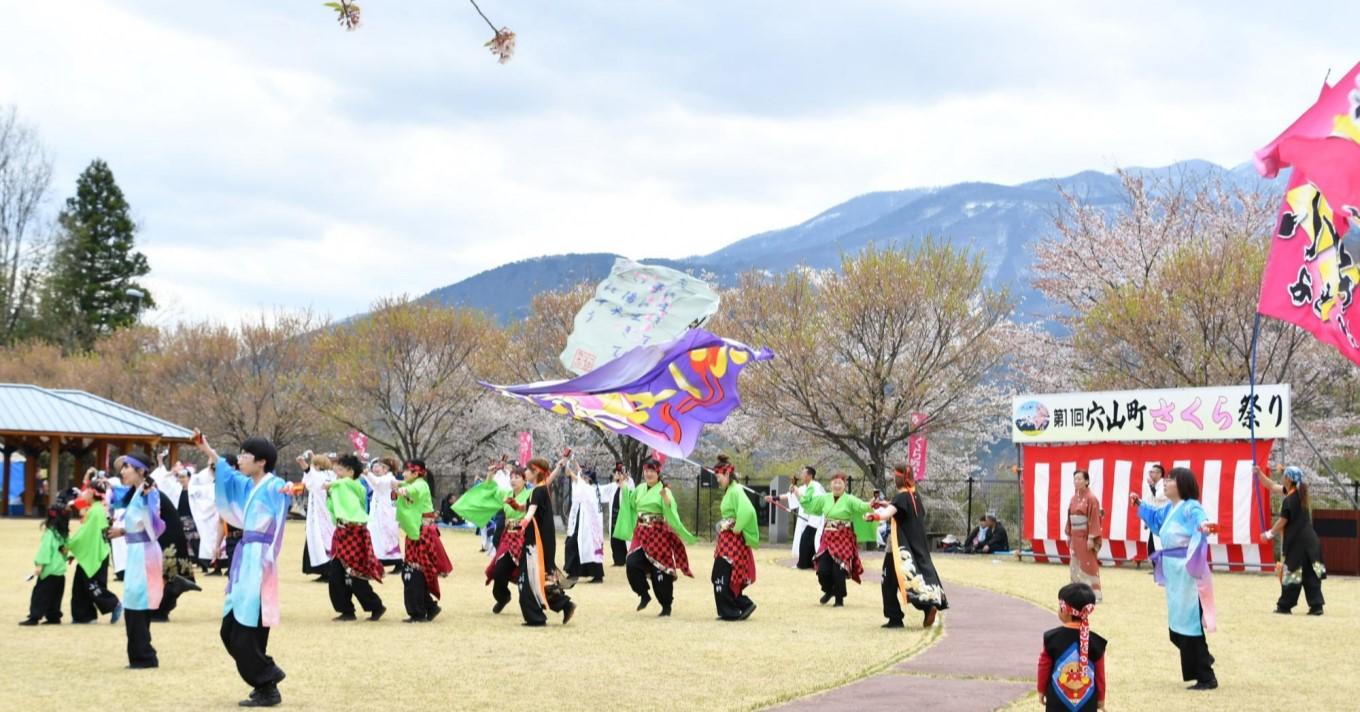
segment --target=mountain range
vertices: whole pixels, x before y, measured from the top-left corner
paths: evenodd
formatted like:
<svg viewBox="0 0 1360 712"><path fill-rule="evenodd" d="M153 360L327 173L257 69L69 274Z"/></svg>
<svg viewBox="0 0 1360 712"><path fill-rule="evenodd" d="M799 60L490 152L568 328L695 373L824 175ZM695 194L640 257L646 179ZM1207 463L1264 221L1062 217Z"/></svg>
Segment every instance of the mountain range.
<svg viewBox="0 0 1360 712"><path fill-rule="evenodd" d="M853 253L872 243L879 246L909 245L929 235L951 240L982 253L990 287L1009 287L1020 311L1038 316L1050 312L1042 297L1031 287L1032 242L1052 230L1054 216L1064 202L1063 193L1077 196L1086 203L1114 213L1125 206L1125 195L1118 175L1090 170L1062 178L1041 179L1010 186L972 181L941 187L866 193L824 210L803 223L742 238L712 253L680 259L641 259L644 263L664 265L697 274L710 272L722 286L734 284L742 273L753 269L779 273L801 266L819 269L838 268L843 254ZM606 253L550 255L504 264L428 293L425 297L443 304L481 308L503 322L523 317L535 292L567 288L581 282L597 282L606 277L617 255ZM1249 163L1228 169L1209 162L1194 160L1157 168L1125 169L1130 174L1148 177L1216 178L1251 189L1265 184ZM1284 184L1286 174L1268 183Z"/></svg>

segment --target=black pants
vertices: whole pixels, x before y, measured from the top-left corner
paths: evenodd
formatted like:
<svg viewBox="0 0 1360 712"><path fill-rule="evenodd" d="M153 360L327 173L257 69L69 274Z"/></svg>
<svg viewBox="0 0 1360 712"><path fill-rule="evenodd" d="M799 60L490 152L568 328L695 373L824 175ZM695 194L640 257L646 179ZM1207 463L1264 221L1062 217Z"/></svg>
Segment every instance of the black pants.
<svg viewBox="0 0 1360 712"><path fill-rule="evenodd" d="M35 582L30 601L29 620L36 621L45 618L48 623L60 623L62 616L61 604L65 588L65 575L50 575L39 579Z"/></svg>
<svg viewBox="0 0 1360 712"><path fill-rule="evenodd" d="M846 572L829 553L816 558L817 576L822 592L831 595L839 601L845 598L847 594L846 583Z"/></svg>
<svg viewBox="0 0 1360 712"><path fill-rule="evenodd" d="M881 590L883 606L883 615L890 623L903 623L905 616L899 591L896 571L897 559L894 551L890 549L885 555L882 576Z"/></svg>
<svg viewBox="0 0 1360 712"><path fill-rule="evenodd" d="M235 662L239 675L249 685L258 688L276 684L283 679L284 673L267 653L267 648L270 629L262 625L246 626L238 622L232 614L228 613L224 616L220 632L220 636L224 646Z"/></svg>
<svg viewBox="0 0 1360 712"><path fill-rule="evenodd" d="M610 542L612 561L612 565L617 567L625 565L628 551L628 543L629 542L611 537Z"/></svg>
<svg viewBox="0 0 1360 712"><path fill-rule="evenodd" d="M177 607L178 598L188 590L180 582L181 577L192 581L192 571L189 569L189 576L185 576L175 571L183 568L177 565L169 566L167 561L167 567L164 571L164 585L162 599L158 608L153 613L152 620L161 621L168 621L169 614Z"/></svg>
<svg viewBox="0 0 1360 712"><path fill-rule="evenodd" d="M745 595L735 596L731 593L730 583L733 567L726 559L715 556L711 576L711 581L714 587L714 596L717 615L724 620L739 620L746 611L755 605L753 601Z"/></svg>
<svg viewBox="0 0 1360 712"><path fill-rule="evenodd" d="M404 603L408 616L416 620L430 620L433 614L439 610L436 600L430 595L423 572L417 570L408 565L403 565L402 576L404 592Z"/></svg>
<svg viewBox="0 0 1360 712"><path fill-rule="evenodd" d="M381 599L374 591L370 582L366 579L350 576L339 559L332 559L327 579L329 597L335 611L340 614L355 615L355 608L352 599L357 599L362 610L370 612L384 608Z"/></svg>
<svg viewBox="0 0 1360 712"><path fill-rule="evenodd" d="M1147 541L1147 546L1149 561L1151 556L1156 550L1156 545L1154 539L1154 535L1149 534Z"/></svg>
<svg viewBox="0 0 1360 712"><path fill-rule="evenodd" d="M511 576L517 565L511 557L504 555L497 559L493 567L492 590L494 600L500 604L508 603L512 597L510 586Z"/></svg>
<svg viewBox="0 0 1360 712"><path fill-rule="evenodd" d="M1278 610L1291 611L1297 604L1301 590L1304 594L1309 610L1317 610L1322 609L1325 603L1322 591L1322 583L1315 571L1311 562L1305 562L1302 568L1302 583L1282 586L1281 593L1276 605Z"/></svg>
<svg viewBox="0 0 1360 712"><path fill-rule="evenodd" d="M1207 639L1204 635L1194 636L1187 636L1171 631L1170 636L1171 642L1179 649L1182 675L1184 681L1210 682L1217 681L1212 667L1214 660L1207 647Z"/></svg>
<svg viewBox="0 0 1360 712"><path fill-rule="evenodd" d="M649 580L652 591L664 610L672 606L674 578L656 568L646 556L644 551L640 548L628 554L626 558L626 575L631 589L640 597L649 596Z"/></svg>
<svg viewBox="0 0 1360 712"><path fill-rule="evenodd" d="M317 575L323 578L327 576L329 569L329 561L320 565L312 565L309 550L309 546L304 536L304 547L302 563L302 569L304 574L309 575Z"/></svg>
<svg viewBox="0 0 1360 712"><path fill-rule="evenodd" d="M97 619L99 615L112 613L119 603L119 599L107 587L107 574L108 562L106 558L93 577L87 577L83 569L79 565L75 566L75 572L72 586L71 611L73 621L79 623L89 622Z"/></svg>
<svg viewBox="0 0 1360 712"><path fill-rule="evenodd" d="M158 660L157 653L151 643L150 623L153 611L139 610L125 610L123 617L126 626L127 642L127 650L129 665L133 667L158 667Z"/></svg>
<svg viewBox="0 0 1360 712"><path fill-rule="evenodd" d="M564 572L569 576L578 578L603 579L604 575L604 568L602 563L592 562L582 562L580 558L578 539L574 533L567 538L564 556Z"/></svg>
<svg viewBox="0 0 1360 712"><path fill-rule="evenodd" d="M547 617L532 589L529 579L529 571L522 557L518 585L518 601L525 624L532 626L539 626L546 625ZM548 609L554 612L562 612L572 601L556 583L550 581L545 587Z"/></svg>
<svg viewBox="0 0 1360 712"><path fill-rule="evenodd" d="M817 532L816 528L808 525L804 529L799 541L799 550L797 568L802 569L813 569L815 565L814 560L816 549L816 536Z"/></svg>

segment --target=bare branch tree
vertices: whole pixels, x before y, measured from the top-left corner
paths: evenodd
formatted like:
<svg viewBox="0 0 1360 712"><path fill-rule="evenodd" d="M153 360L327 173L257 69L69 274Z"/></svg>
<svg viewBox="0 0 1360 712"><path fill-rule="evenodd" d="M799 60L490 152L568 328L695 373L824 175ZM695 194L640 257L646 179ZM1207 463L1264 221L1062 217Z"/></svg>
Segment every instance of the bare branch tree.
<svg viewBox="0 0 1360 712"><path fill-rule="evenodd" d="M19 121L16 109L10 107L7 111L0 108L0 344L11 344L17 339L24 317L31 312L37 285L48 246L33 233L38 229L50 186L52 168L50 159L33 129Z"/></svg>

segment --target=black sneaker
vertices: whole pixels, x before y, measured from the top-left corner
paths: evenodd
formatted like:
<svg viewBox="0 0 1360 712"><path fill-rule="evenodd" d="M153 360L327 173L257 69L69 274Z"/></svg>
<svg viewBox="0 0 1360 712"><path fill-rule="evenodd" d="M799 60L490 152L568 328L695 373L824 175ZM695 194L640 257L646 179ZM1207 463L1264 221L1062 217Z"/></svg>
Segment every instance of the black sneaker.
<svg viewBox="0 0 1360 712"><path fill-rule="evenodd" d="M267 686L258 688L254 691L248 699L239 702L237 706L244 707L270 707L275 706L281 703L281 696L276 685L271 684Z"/></svg>
<svg viewBox="0 0 1360 712"><path fill-rule="evenodd" d="M432 621L442 612L442 608L436 605L431 607L427 620Z"/></svg>
<svg viewBox="0 0 1360 712"><path fill-rule="evenodd" d="M358 619L354 613L343 613L331 619L334 621L339 622L344 621L353 621Z"/></svg>
<svg viewBox="0 0 1360 712"><path fill-rule="evenodd" d="M1277 607L1272 612L1276 614L1287 615L1291 615L1292 611L1284 609Z"/></svg>
<svg viewBox="0 0 1360 712"><path fill-rule="evenodd" d="M384 607L379 607L370 613L369 621L374 622L380 620L385 613L387 609Z"/></svg>
<svg viewBox="0 0 1360 712"><path fill-rule="evenodd" d="M573 616L577 607L575 603L571 602L566 605L563 612L563 619L562 621L563 625L567 624Z"/></svg>
<svg viewBox="0 0 1360 712"><path fill-rule="evenodd" d="M1316 608L1310 608L1307 615L1314 616L1323 616L1323 607L1318 607Z"/></svg>
<svg viewBox="0 0 1360 712"><path fill-rule="evenodd" d="M39 621L35 619L29 619L19 622L19 626L35 626L39 625Z"/></svg>
<svg viewBox="0 0 1360 712"><path fill-rule="evenodd" d="M745 620L749 618L756 609L756 605L753 601L745 610L744 609L737 620Z"/></svg>
<svg viewBox="0 0 1360 712"><path fill-rule="evenodd" d="M882 628L889 629L896 629L905 627L903 620L891 620L881 626Z"/></svg>
<svg viewBox="0 0 1360 712"><path fill-rule="evenodd" d="M658 615L658 617L667 617L671 616L671 610L670 606L663 606L661 610Z"/></svg>
<svg viewBox="0 0 1360 712"><path fill-rule="evenodd" d="M509 601L497 601L494 605L492 611L493 614L500 614L507 605L508 605Z"/></svg>
<svg viewBox="0 0 1360 712"><path fill-rule="evenodd" d="M844 605L842 597L836 597L833 607L843 607Z"/></svg>
<svg viewBox="0 0 1360 712"><path fill-rule="evenodd" d="M1216 679L1198 682L1196 684L1187 688L1188 690L1199 691L1204 691L1213 690L1218 688L1218 683Z"/></svg>
<svg viewBox="0 0 1360 712"><path fill-rule="evenodd" d="M819 603L824 606L827 603L833 598L833 594L827 593L821 597Z"/></svg>
<svg viewBox="0 0 1360 712"><path fill-rule="evenodd" d="M651 596L647 594L643 594L638 605L636 609L638 611L644 610L648 606L652 600Z"/></svg>

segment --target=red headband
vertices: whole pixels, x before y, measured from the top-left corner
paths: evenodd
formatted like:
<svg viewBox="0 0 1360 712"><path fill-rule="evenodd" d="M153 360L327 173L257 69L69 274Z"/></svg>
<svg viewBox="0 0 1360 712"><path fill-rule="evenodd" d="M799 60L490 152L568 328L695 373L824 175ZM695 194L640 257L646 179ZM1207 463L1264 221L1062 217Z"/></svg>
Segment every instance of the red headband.
<svg viewBox="0 0 1360 712"><path fill-rule="evenodd" d="M1089 617L1095 608L1094 604L1087 604L1079 610L1071 607L1067 602L1060 599L1060 611L1080 620L1079 642L1080 663L1083 671L1088 667L1089 637Z"/></svg>

